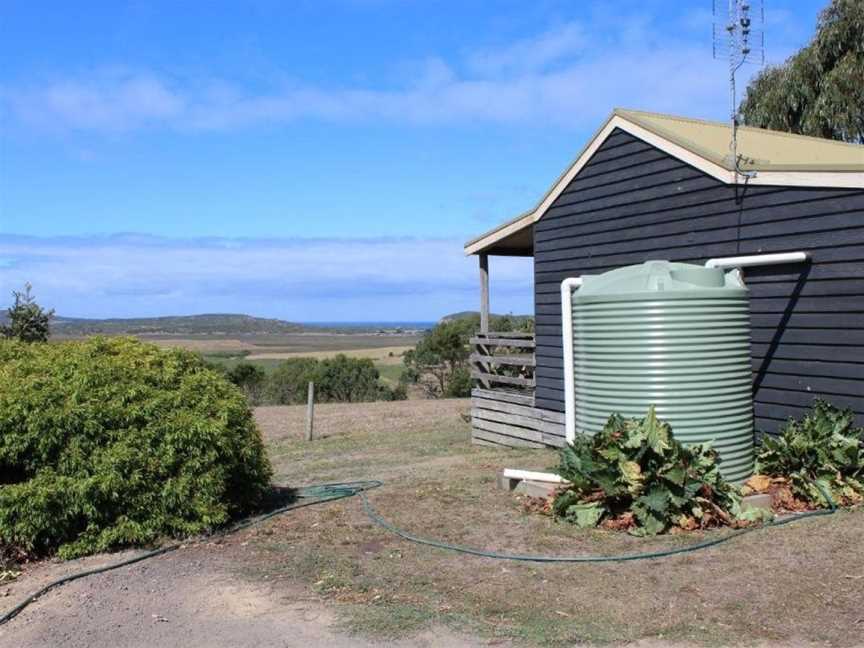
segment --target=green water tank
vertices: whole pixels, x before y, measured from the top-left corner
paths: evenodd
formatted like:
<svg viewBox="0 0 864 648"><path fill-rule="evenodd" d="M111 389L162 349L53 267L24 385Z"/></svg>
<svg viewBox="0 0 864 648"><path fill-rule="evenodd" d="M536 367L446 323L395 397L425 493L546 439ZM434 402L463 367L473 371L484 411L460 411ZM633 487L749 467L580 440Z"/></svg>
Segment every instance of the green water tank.
<svg viewBox="0 0 864 648"><path fill-rule="evenodd" d="M576 432L592 434L601 429L612 412L641 418L653 403L659 417L671 423L675 438L684 443L711 442L721 457L721 472L728 480L741 481L752 475L754 459L754 437L748 292L739 272L666 261L651 261L593 276L584 276L582 286L573 293L574 377Z"/></svg>

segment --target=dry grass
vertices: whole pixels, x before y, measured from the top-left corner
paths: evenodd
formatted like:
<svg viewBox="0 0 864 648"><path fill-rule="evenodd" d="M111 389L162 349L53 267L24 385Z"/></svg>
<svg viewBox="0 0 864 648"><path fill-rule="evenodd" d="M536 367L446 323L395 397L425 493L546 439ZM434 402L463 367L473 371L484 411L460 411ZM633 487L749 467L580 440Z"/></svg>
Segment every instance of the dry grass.
<svg viewBox="0 0 864 648"><path fill-rule="evenodd" d="M300 356L314 356L321 353L323 358L339 352L350 353L361 353L367 350L376 355L380 349L386 352L398 349L402 351L416 343L420 336L413 335L378 335L358 333L299 333L274 336L252 336L241 338L206 336L185 338L146 336L141 338L163 347L181 347L205 354L212 353L240 353L244 352L262 357L281 357L285 354L293 354L289 357Z"/></svg>
<svg viewBox="0 0 864 648"><path fill-rule="evenodd" d="M234 538L255 547L256 560L236 567L247 578L273 577L301 582L333 603L347 628L355 632L389 638L408 635L437 624L482 636L540 645L636 641L731 645L811 643L859 646L864 628L861 595L864 590L864 511L848 512L754 533L711 549L666 559L626 563L563 565L504 562L452 553L408 543L370 524L356 499L300 510ZM461 416L469 410L468 401L411 401L354 405L326 405L316 408L316 424L322 438L310 444L302 441L303 407L260 408L256 414L267 439L279 482L300 485L326 481L377 478L386 484L369 496L379 511L396 525L424 536L500 551L557 554L611 554L648 551L692 542L705 536L641 539L599 530L580 531L522 511L518 499L495 489L494 472L503 466L544 469L555 463L554 452L501 450L470 446L469 427Z"/></svg>
<svg viewBox="0 0 864 648"><path fill-rule="evenodd" d="M245 361L266 360L283 360L300 357L310 357L320 359L330 358L339 353L356 358L368 358L380 365L400 365L402 361L402 353L414 347L408 346L389 346L377 348L349 349L336 351L331 350L323 351L261 352L253 352L245 357Z"/></svg>

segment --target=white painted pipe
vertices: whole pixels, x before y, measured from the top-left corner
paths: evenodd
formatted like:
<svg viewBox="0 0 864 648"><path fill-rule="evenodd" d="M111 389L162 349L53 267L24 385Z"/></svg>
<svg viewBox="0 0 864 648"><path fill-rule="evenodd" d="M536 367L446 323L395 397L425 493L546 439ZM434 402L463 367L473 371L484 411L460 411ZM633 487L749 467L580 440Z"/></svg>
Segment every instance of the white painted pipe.
<svg viewBox="0 0 864 648"><path fill-rule="evenodd" d="M569 483L559 475L551 473L530 471L517 469L504 469L502 472L503 477L511 479L518 479L532 481L554 483Z"/></svg>
<svg viewBox="0 0 864 648"><path fill-rule="evenodd" d="M565 409L565 438L568 443L572 443L575 439L575 410L573 344L572 311L572 295L573 289L580 287L583 281L581 277L563 279L561 283L562 340L563 350Z"/></svg>
<svg viewBox="0 0 864 648"><path fill-rule="evenodd" d="M808 258L808 254L805 252L798 252L776 253L734 257L716 258L710 259L705 263L705 267L712 268L736 268L758 266L774 265L805 262Z"/></svg>

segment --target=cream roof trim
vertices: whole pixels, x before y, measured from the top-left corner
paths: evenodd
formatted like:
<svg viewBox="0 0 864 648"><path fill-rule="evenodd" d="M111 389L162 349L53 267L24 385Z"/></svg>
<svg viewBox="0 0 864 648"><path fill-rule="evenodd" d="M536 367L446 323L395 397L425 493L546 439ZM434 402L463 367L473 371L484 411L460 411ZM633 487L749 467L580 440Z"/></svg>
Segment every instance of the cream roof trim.
<svg viewBox="0 0 864 648"><path fill-rule="evenodd" d="M656 122L677 120L689 125L700 124L716 127L721 125L715 122L702 122L646 113L616 109L575 160L556 181L533 210L526 212L465 244L463 252L467 255L477 254L505 238L538 221L614 130L618 128L654 146L727 184L736 182L736 173L722 164L723 160L716 151L703 146L669 129L658 126ZM853 147L852 151L861 151L861 164L822 165L825 170L819 170L817 164L806 168L783 165L765 166L761 169L758 160L751 166L757 170L757 175L747 181L752 185L776 185L813 187L864 188L864 146L826 142L841 147ZM746 129L763 133L768 136L788 138L797 144L812 145L812 139L821 144L826 143L818 139L757 129Z"/></svg>

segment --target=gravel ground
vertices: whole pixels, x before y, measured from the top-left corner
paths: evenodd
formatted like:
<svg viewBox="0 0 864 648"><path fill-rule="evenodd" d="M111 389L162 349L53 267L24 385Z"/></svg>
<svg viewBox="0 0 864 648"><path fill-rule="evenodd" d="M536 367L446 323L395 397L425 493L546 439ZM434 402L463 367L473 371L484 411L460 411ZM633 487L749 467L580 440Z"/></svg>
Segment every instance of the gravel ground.
<svg viewBox="0 0 864 648"><path fill-rule="evenodd" d="M245 559L243 545L195 545L134 565L76 581L45 595L0 629L0 647L33 648L51 646L74 648L140 648L157 646L194 648L243 647L286 647L331 646L335 648L373 646L372 642L343 634L336 625L334 612L302 588L281 584L277 591L265 582L258 585L234 578L232 569ZM69 573L113 562L136 553L129 552L62 563L49 561L27 571L26 575L0 592L4 609L50 580ZM396 646L456 646L473 644L451 633L439 629Z"/></svg>

